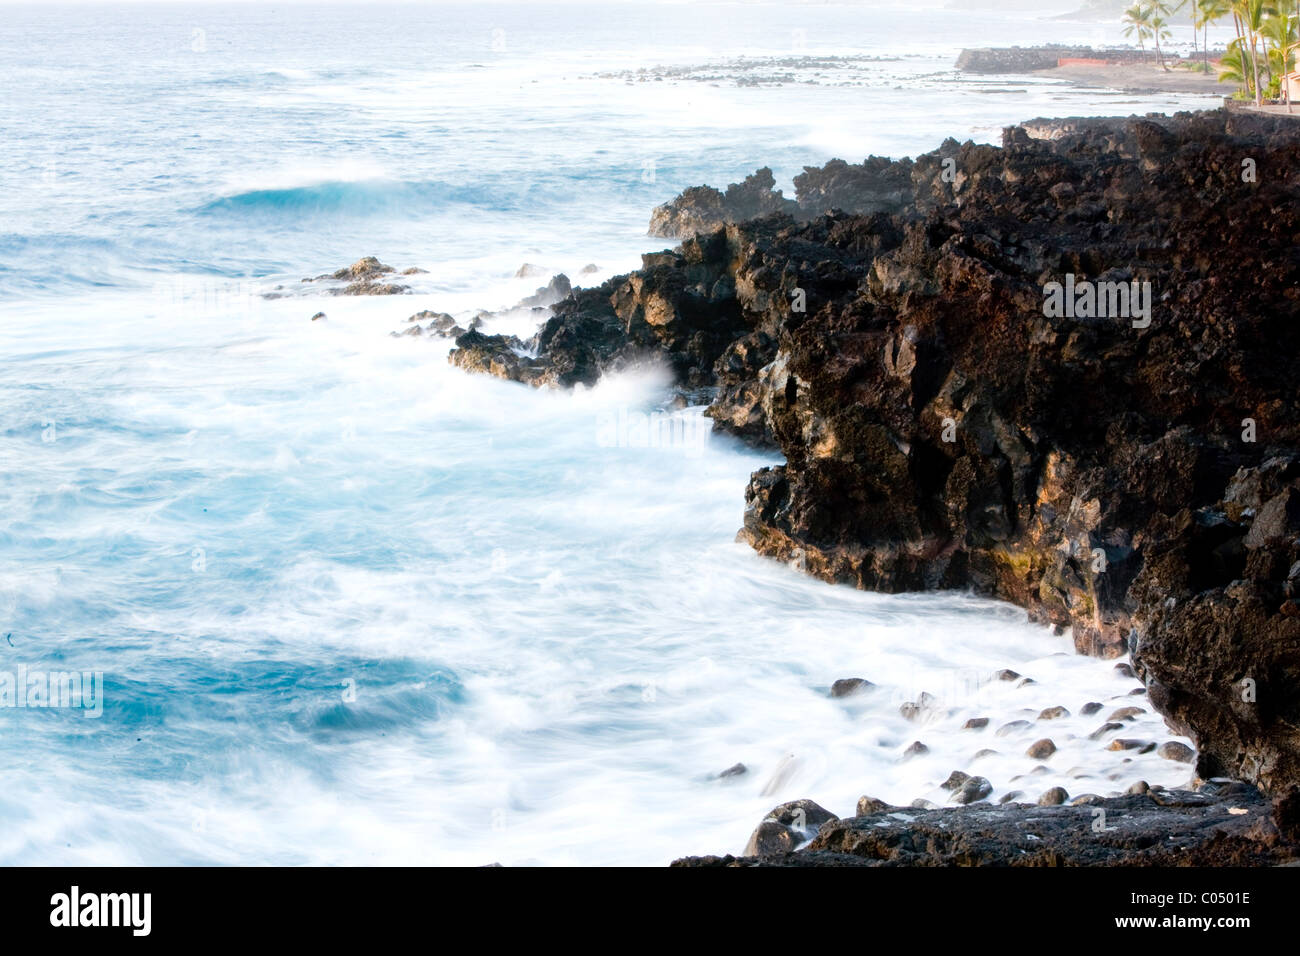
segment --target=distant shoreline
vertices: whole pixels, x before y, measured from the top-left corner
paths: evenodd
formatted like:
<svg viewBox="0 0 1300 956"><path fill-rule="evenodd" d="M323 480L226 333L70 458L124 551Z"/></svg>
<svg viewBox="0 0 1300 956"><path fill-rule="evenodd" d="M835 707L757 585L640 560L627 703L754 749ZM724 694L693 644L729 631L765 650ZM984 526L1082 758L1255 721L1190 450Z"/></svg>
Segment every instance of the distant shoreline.
<svg viewBox="0 0 1300 956"><path fill-rule="evenodd" d="M1217 72L1205 73L1188 69L1184 65L1202 61L1200 56L1185 58L1166 56L1170 69L1162 69L1151 52L1125 48L1109 49L1057 46L963 49L955 66L962 72L981 74L1021 74L1065 80L1077 87L1105 87L1132 93L1198 93L1225 95L1231 92L1231 86L1218 81ZM1222 55L1222 51L1212 51L1209 58L1212 63Z"/></svg>
<svg viewBox="0 0 1300 956"><path fill-rule="evenodd" d="M1109 64L1105 65L1068 65L1035 71L1032 75L1065 80L1075 87L1103 87L1116 89L1131 93L1153 94L1158 93L1201 93L1224 96L1231 94L1235 88L1234 84L1218 82L1217 71L1208 74L1175 67L1166 72L1154 64Z"/></svg>

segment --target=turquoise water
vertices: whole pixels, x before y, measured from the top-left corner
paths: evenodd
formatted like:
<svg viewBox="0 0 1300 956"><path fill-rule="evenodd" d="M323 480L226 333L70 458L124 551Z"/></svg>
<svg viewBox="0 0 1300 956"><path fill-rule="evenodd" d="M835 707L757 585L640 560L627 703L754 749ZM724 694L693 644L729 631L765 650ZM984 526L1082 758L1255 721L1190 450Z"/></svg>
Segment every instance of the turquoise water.
<svg viewBox="0 0 1300 956"><path fill-rule="evenodd" d="M958 47L1006 37L1096 40L1098 28L949 14L941 31L896 12L832 5L188 7L103 5L6 7L0 51L6 83L0 112L0 645L0 669L103 673L103 715L72 708L0 708L0 863L663 863L686 852L738 851L760 815L780 800L808 795L845 814L862 791L904 802L931 792L972 746L945 728L969 715L1108 699L1129 689L1105 664L1069 656L1070 641L1025 624L1019 611L959 595L883 597L818 584L735 543L748 473L773 460L704 431L698 409L678 413L673 442L647 445L630 421L657 414L665 382L653 368L568 396L463 376L445 364L446 345L388 336L422 307L463 314L509 305L545 280L513 277L524 261L569 274L594 261L597 282L664 244L644 236L649 210L690 184L729 182L766 163L785 184L805 164L932 149L946 135L996 140L1001 124L1040 114L1143 111L1172 103L1006 78L957 82L950 69ZM298 282L367 255L422 269L411 296L338 300ZM784 57L808 52L888 58L803 70L785 85L739 86L731 57ZM927 734L932 756L902 764L897 757L918 732L896 708L925 689L951 706ZM711 65L715 80L628 81L620 70ZM843 676L867 676L883 688L872 700L829 701L825 687ZM981 676L1008 665L1040 679L1025 691L981 686ZM1057 768L1115 769L1083 744ZM1004 791L1019 768L1010 758L989 777ZM1169 770L1139 761L1129 769L1156 783ZM740 760L751 772L719 782L716 773Z"/></svg>

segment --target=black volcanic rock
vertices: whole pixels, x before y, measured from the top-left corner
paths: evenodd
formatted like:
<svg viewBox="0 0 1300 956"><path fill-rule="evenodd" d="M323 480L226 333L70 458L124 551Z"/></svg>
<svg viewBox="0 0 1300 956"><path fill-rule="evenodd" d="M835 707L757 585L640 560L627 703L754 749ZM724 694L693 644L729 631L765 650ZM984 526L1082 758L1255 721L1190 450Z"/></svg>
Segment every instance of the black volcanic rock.
<svg viewBox="0 0 1300 956"><path fill-rule="evenodd" d="M835 698L850 697L864 692L875 686L870 681L860 678L845 678L834 681L830 690L830 696Z"/></svg>
<svg viewBox="0 0 1300 956"><path fill-rule="evenodd" d="M397 283L381 281L382 277L396 273L394 268L381 262L376 256L365 256L349 266L341 268L332 273L301 280L306 283L334 280L348 283L327 289L328 294L353 296L368 295L392 295L405 294L410 291L409 287ZM425 271L417 269L404 270L403 275L410 275Z"/></svg>
<svg viewBox="0 0 1300 956"><path fill-rule="evenodd" d="M684 388L712 387L714 426L781 449L787 464L754 473L748 488L742 538L762 554L797 564L819 578L879 591L965 588L1020 604L1036 620L1070 630L1080 653L1131 658L1153 706L1198 743L1200 775L1241 777L1277 793L1300 784L1300 302L1300 125L1286 118L1219 111L1142 119L1038 121L1006 130L1002 148L950 142L912 162L806 172L802 181L827 196L858 193L868 209L907 177L911 196L895 211L775 214L693 235L674 251L644 257L644 269L566 298L531 343L459 339L453 362L534 384L572 385L645 360L665 364ZM1050 283L1149 283L1151 315L1074 315L1044 307ZM1258 164L1256 181L1242 180L1246 158Z"/></svg>
<svg viewBox="0 0 1300 956"><path fill-rule="evenodd" d="M362 281L372 281L385 274L391 274L395 272L394 268L383 263L375 256L366 256L349 266L340 269L332 274L331 278L339 280Z"/></svg>
<svg viewBox="0 0 1300 956"><path fill-rule="evenodd" d="M667 365L679 381L690 388L713 383L714 366L725 349L748 330L734 286L718 282L718 263L725 255L725 244L717 237L686 240L677 252L643 256L644 268L637 273L613 278L597 288L573 290L570 296L553 307L552 316L527 343L469 339L449 355L452 364L535 385L593 385L602 374L649 362ZM513 345L517 351L530 351L532 358L508 358L502 349ZM495 364L481 360L484 347L492 349L501 360ZM471 347L474 354L462 354Z"/></svg>
<svg viewBox="0 0 1300 956"><path fill-rule="evenodd" d="M775 190L775 180L770 168L763 167L740 182L728 186L725 193L708 186L690 187L675 199L656 208L652 213L649 229L650 236L666 238L682 238L698 233L707 232L727 223L740 222L774 213L794 214L797 204L783 196L781 190Z"/></svg>
<svg viewBox="0 0 1300 956"><path fill-rule="evenodd" d="M850 164L838 159L832 160L822 167L808 167L794 179L798 206L805 212L818 213L836 210L864 214L882 211L895 213L901 210L914 199L913 163L906 159L896 162L883 157L870 157L861 164Z"/></svg>
<svg viewBox="0 0 1300 956"><path fill-rule="evenodd" d="M1145 51L1129 48L1095 48L1083 46L1047 45L1036 47L987 48L963 49L955 64L957 69L965 72L989 74L1016 74L1056 68L1062 58L1079 58L1098 59L1110 63L1145 63L1147 55Z"/></svg>
<svg viewBox="0 0 1300 956"><path fill-rule="evenodd" d="M546 286L538 288L534 294L523 299L517 304L516 308L528 308L549 307L568 297L572 292L572 286L567 276L561 273L553 277Z"/></svg>
<svg viewBox="0 0 1300 956"><path fill-rule="evenodd" d="M903 211L918 196L912 160L897 161L873 156L856 165L835 158L822 167L807 167L794 178L797 200L789 200L776 187L770 168L763 167L740 183L730 185L725 193L706 186L688 188L675 199L653 210L648 234L665 238L681 238L713 232L719 227L776 214L787 215L801 222L833 210L862 214ZM935 159L939 163L958 146L950 140Z"/></svg>
<svg viewBox="0 0 1300 956"><path fill-rule="evenodd" d="M1182 791L1097 798L1080 806L973 803L962 808L897 808L866 806L867 814L824 822L806 848L796 851L794 839L764 841L761 859L753 842L742 857L690 857L675 861L672 866L1019 866L1219 866L1274 865L1295 860L1300 850L1295 838L1297 810L1293 802L1269 802L1254 788L1242 787L1230 795Z"/></svg>
<svg viewBox="0 0 1300 956"><path fill-rule="evenodd" d="M811 800L796 800L781 805L773 809L752 834L745 852L759 858L787 853L819 832L820 828L839 818Z"/></svg>

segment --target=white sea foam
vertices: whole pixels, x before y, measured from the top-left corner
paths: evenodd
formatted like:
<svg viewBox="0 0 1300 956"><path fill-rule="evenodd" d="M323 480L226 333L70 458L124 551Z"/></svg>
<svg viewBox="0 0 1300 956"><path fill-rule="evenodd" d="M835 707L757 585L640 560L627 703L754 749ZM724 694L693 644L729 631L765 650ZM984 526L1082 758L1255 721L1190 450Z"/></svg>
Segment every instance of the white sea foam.
<svg viewBox="0 0 1300 956"><path fill-rule="evenodd" d="M353 159L327 162L305 162L283 163L262 168L247 168L227 173L220 189L221 196L235 196L256 192L275 192L332 183L370 183L383 181L389 177L389 172L378 161L371 159Z"/></svg>
<svg viewBox="0 0 1300 956"><path fill-rule="evenodd" d="M215 314L164 329L159 316L130 314L132 299L70 311L63 330L83 347L7 365L3 383L46 382L57 441L42 444L40 403L4 439L13 495L4 528L25 566L0 578L0 601L18 619L20 654L60 654L106 671L105 741L61 769L19 775L2 801L25 821L0 851L11 862L661 863L688 851L739 851L752 826L775 802L807 795L846 815L862 792L897 802L948 797L937 785L955 768L989 777L997 797L1013 789L1112 792L1139 778L1173 786L1189 776L1185 765L1104 748L1112 736L1174 739L1151 712L1100 742L1086 738L1136 685L1005 606L960 595L880 596L819 583L734 543L747 475L767 459L719 437L701 448L619 447L599 437L602 413L651 408L660 387L654 375L617 378L572 395L462 375L445 363L446 345L388 338L408 306L389 298L271 302L233 336ZM831 700L828 685L854 675L879 685L863 696ZM6 354L51 319L36 311L19 315ZM918 724L902 718L900 703L935 694L936 709ZM1041 736L1061 749L1042 763L1023 754ZM988 679L1005 666L1037 681L1026 687ZM164 770L177 747L192 755L183 774ZM1002 739L993 730L1021 717L1034 726ZM1037 712L1058 704L1072 717L1038 722ZM901 753L916 739L931 752L905 762ZM959 730L976 715L992 720L983 733ZM739 760L750 772L722 781L716 775ZM130 327L134 349L105 350ZM306 318L315 303L331 310L325 323ZM47 732L22 723L29 748ZM1099 715L1078 712L1091 699L1106 705ZM764 792L784 761L782 785Z"/></svg>

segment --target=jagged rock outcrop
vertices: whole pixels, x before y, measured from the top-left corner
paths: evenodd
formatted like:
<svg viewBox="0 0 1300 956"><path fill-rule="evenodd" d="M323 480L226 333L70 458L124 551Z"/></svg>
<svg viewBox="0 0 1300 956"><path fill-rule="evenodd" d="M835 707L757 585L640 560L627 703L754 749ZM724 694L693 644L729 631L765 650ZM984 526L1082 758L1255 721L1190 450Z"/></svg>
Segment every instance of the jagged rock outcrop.
<svg viewBox="0 0 1300 956"><path fill-rule="evenodd" d="M409 336L416 337L426 335L454 339L479 328L482 324L482 317L476 316L468 321L468 328L461 327L452 315L430 310L423 310L408 317L407 326L403 331L389 333L395 337Z"/></svg>
<svg viewBox="0 0 1300 956"><path fill-rule="evenodd" d="M781 213L802 223L828 212L840 211L866 215L880 212L899 213L914 205L950 200L952 193L930 188L935 167L956 152L959 144L949 138L937 153L926 157L919 173L912 159L895 160L873 156L856 165L834 158L821 167L805 167L803 172L795 176L796 200L784 198L782 191L774 189L775 181L770 168L762 168L739 184L730 185L725 194L709 187L693 187L652 212L649 235L670 238L681 238L711 232L719 227Z"/></svg>
<svg viewBox="0 0 1300 956"><path fill-rule="evenodd" d="M649 229L649 235L664 238L680 238L712 230L729 222L739 222L778 212L794 213L797 208L795 202L784 197L781 190L774 190L775 180L770 168L763 167L737 184L732 184L723 192L708 186L690 187L672 201L658 207L652 212Z"/></svg>
<svg viewBox="0 0 1300 956"><path fill-rule="evenodd" d="M915 185L913 181L914 163L908 159L893 161L883 157L869 157L861 164L850 164L835 158L822 167L805 167L804 172L794 177L798 207L805 213L813 214L838 210L862 214L881 212L899 212L915 199ZM957 144L950 139L944 146L955 151Z"/></svg>
<svg viewBox="0 0 1300 956"><path fill-rule="evenodd" d="M456 366L534 385L593 385L601 375L651 360L666 363L680 382L689 387L712 384L714 366L724 349L746 331L734 286L720 279L718 263L727 253L721 236L688 240L676 251L643 256L644 269L634 274L616 277L593 289L576 289L571 296L553 307L551 318L526 342L507 336L474 334L459 337L449 359Z"/></svg>
<svg viewBox="0 0 1300 956"><path fill-rule="evenodd" d="M835 164L803 181L826 197L861 190L873 203L907 176L910 196L899 210L815 215L803 222L781 213L692 236L677 251L645 257L645 269L567 298L529 344L464 335L452 362L522 381L570 385L649 358L669 366L683 386L716 389L709 413L720 428L781 448L787 464L755 473L749 485L742 537L761 553L796 563L818 577L881 591L962 587L1016 602L1041 621L1072 630L1079 651L1107 657L1131 652L1154 705L1199 745L1201 775L1240 776L1275 791L1300 783L1300 377L1294 373L1300 349L1300 124L1277 117L1221 112L1050 125L1050 139L1010 127L1001 148L951 142L915 160L850 174Z"/></svg>
<svg viewBox="0 0 1300 956"><path fill-rule="evenodd" d="M537 288L534 294L526 297L519 302L516 308L543 308L555 305L572 294L572 286L567 276L561 273L554 276L546 286Z"/></svg>

